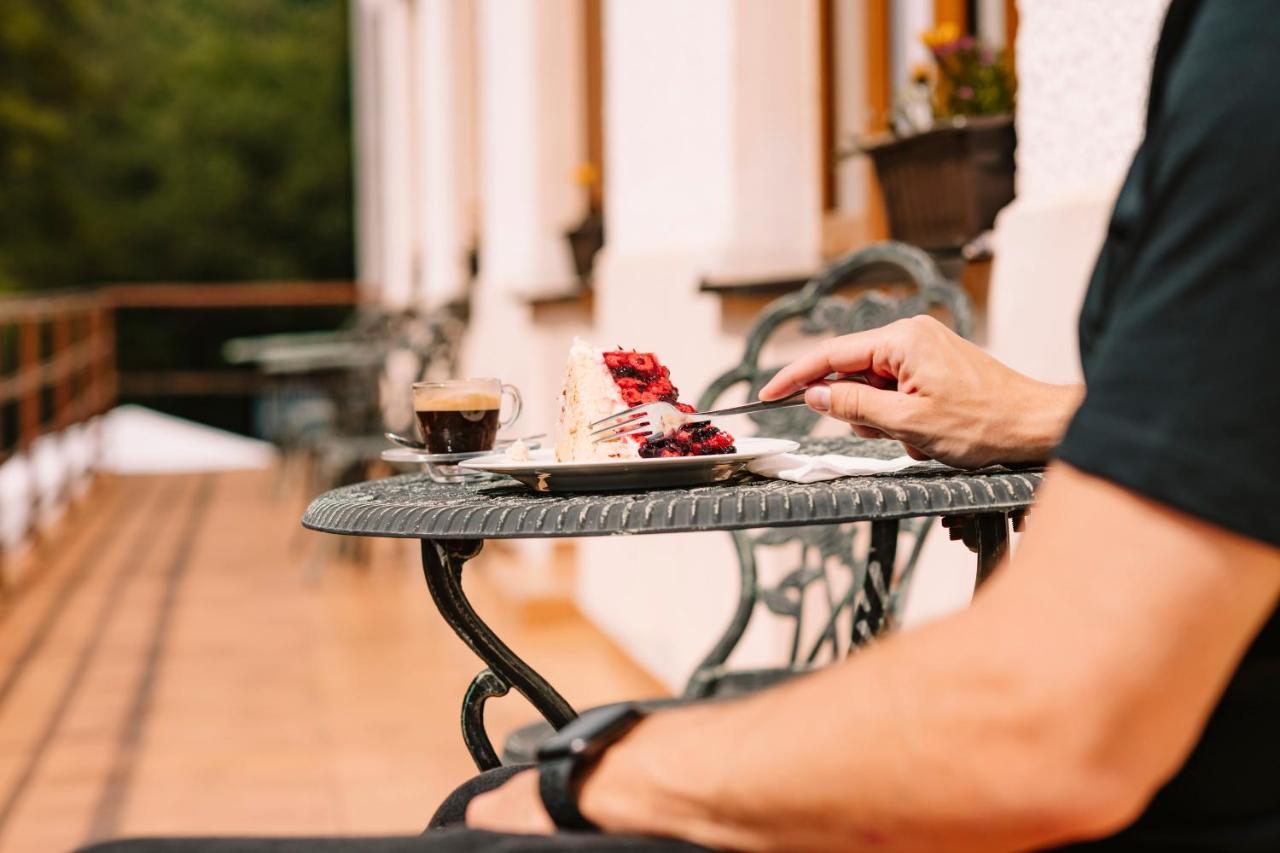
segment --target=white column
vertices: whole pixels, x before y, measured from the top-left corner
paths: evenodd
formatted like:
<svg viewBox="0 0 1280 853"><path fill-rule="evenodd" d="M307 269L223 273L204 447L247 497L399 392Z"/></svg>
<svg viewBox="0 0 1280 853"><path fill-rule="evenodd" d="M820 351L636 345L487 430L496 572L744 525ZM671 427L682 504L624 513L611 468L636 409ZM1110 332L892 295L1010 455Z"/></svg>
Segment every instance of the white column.
<svg viewBox="0 0 1280 853"><path fill-rule="evenodd" d="M595 341L659 352L687 399L692 399L719 373L741 358L746 328L742 316L730 316L720 298L697 291L702 276L763 276L814 270L820 257L820 215L817 20L815 4L744 0L648 0L610 0L605 9L606 244L596 263ZM582 540L578 597L581 608L638 660L675 688L724 627L736 595L737 561L726 533ZM766 630L747 636L747 657L773 658L783 641Z"/></svg>
<svg viewBox="0 0 1280 853"><path fill-rule="evenodd" d="M978 0L977 4L978 30L978 36L989 45L996 47L1005 47L1006 27L1005 4L1004 0Z"/></svg>
<svg viewBox="0 0 1280 853"><path fill-rule="evenodd" d="M532 315L523 297L542 291L564 291L573 285L572 264L564 232L582 219L586 209L586 193L573 183L574 168L585 156L583 8L579 0L479 0L477 11L477 49L479 60L481 254L479 279L473 298L473 319L464 348L464 369L472 375L494 375L519 384L526 394L526 424L548 428L552 423L559 375L547 376L531 358Z"/></svg>
<svg viewBox="0 0 1280 853"><path fill-rule="evenodd" d="M606 8L606 144L610 178L607 190L608 253L622 257L685 250L697 251L702 272L717 275L764 275L810 269L817 262L820 242L817 46L816 10L809 4L782 5L764 0L690 4L672 0L644 3L611 2Z"/></svg>
<svg viewBox="0 0 1280 853"><path fill-rule="evenodd" d="M1017 171L1017 198L997 219L989 314L991 351L1018 368L1050 381L1072 381L1080 377L1076 339L1076 318L1115 195L1141 137L1153 50L1167 0L1132 0L1123 4L1102 0L1079 0L1068 5L1052 0L1020 0L1016 51L1019 80Z"/></svg>
<svg viewBox="0 0 1280 853"><path fill-rule="evenodd" d="M865 0L835 0L832 11L835 86L834 91L836 98L834 119L837 148L846 148L852 141L864 136L869 125L870 111L867 99L867 63L865 52L867 17ZM868 158L855 156L843 159L836 165L837 197L840 213L859 220L866 216L872 168Z"/></svg>
<svg viewBox="0 0 1280 853"><path fill-rule="evenodd" d="M481 96L483 216L482 273L488 288L520 293L561 287L570 281L571 263L562 233L584 214L585 196L573 183L573 168L584 156L582 8L579 0L480 0L479 33L481 48Z"/></svg>
<svg viewBox="0 0 1280 853"><path fill-rule="evenodd" d="M415 194L420 214L415 235L420 263L420 302L435 305L461 294L468 280L467 255L474 240L475 191L474 10L473 0L416 0L414 30L416 174Z"/></svg>
<svg viewBox="0 0 1280 853"><path fill-rule="evenodd" d="M380 208L378 109L379 98L374 10L375 0L354 0L349 7L352 81L353 175L355 186L355 247L357 284L363 296L375 296L381 278L378 215Z"/></svg>
<svg viewBox="0 0 1280 853"><path fill-rule="evenodd" d="M410 20L407 0L380 0L374 7L376 69L378 96L376 100L378 148L377 153L378 210L375 220L377 231L373 238L378 248L379 294L384 304L393 307L406 307L414 302L413 220L412 105L411 69L409 60Z"/></svg>
<svg viewBox="0 0 1280 853"><path fill-rule="evenodd" d="M890 97L895 98L909 80L912 69L916 66L930 63L930 55L921 38L922 34L934 26L934 0L893 0L890 4Z"/></svg>

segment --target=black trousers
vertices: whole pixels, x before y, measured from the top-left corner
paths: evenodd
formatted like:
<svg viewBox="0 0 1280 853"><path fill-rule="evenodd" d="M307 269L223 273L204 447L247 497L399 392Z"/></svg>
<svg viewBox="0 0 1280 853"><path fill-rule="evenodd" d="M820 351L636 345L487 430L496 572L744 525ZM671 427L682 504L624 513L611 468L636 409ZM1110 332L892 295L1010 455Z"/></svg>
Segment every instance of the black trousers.
<svg viewBox="0 0 1280 853"><path fill-rule="evenodd" d="M79 853L464 853L551 853L558 850L574 853L705 853L706 848L685 842L663 839L578 832L565 832L550 836L513 835L469 830L463 826L466 806L473 797L497 787L527 766L500 767L474 777L449 795L437 810L424 835L403 837L221 838L167 838L129 839L106 842L82 849Z"/></svg>
<svg viewBox="0 0 1280 853"><path fill-rule="evenodd" d="M439 806L424 835L400 837L218 838L176 838L130 839L107 842L84 848L78 853L465 853L618 853L708 853L706 848L686 842L665 839L569 832L548 836L513 835L467 830L463 824L466 808L471 799L504 783L528 765L498 768L476 776L457 789ZM1056 853L1210 853L1274 853L1273 832L1253 839L1241 836L1225 844L1202 837L1193 837L1177 833L1143 837L1130 831L1109 839L1056 849Z"/></svg>

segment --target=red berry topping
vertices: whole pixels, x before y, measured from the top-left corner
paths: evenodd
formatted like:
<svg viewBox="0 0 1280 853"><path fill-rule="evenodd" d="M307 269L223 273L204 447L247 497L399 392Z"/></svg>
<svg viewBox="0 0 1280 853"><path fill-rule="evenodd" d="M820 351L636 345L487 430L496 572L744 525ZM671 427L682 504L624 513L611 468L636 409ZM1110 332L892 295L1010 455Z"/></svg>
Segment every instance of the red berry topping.
<svg viewBox="0 0 1280 853"><path fill-rule="evenodd" d="M614 380L624 401L631 405L635 405L640 402L645 390L645 384L641 380L630 377L621 377Z"/></svg>
<svg viewBox="0 0 1280 853"><path fill-rule="evenodd" d="M657 368L657 362L653 355L649 353L628 353L627 356L627 363L635 370L639 373L646 376L655 373Z"/></svg>
<svg viewBox="0 0 1280 853"><path fill-rule="evenodd" d="M675 390L669 379L659 377L649 382L649 388L656 393L673 393Z"/></svg>
<svg viewBox="0 0 1280 853"><path fill-rule="evenodd" d="M671 381L669 369L659 363L654 354L618 349L604 353L605 364L614 378L623 400L630 406L661 402L673 404L683 413L695 412L694 406L678 402L678 390ZM639 445L640 455L644 458L668 458L733 453L735 449L732 436L720 430L708 421L687 424L670 436L651 440L632 437Z"/></svg>

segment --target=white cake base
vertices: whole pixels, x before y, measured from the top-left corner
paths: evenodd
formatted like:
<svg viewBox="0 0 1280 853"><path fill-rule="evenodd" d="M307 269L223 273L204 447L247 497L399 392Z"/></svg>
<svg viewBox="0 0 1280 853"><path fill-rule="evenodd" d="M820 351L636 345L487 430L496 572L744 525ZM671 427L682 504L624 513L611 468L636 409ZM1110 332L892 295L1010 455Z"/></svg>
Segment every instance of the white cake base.
<svg viewBox="0 0 1280 853"><path fill-rule="evenodd" d="M604 360L603 352L576 337L569 352L555 433L555 456L557 461L623 460L639 458L639 443L631 439L593 443L590 436L592 423L628 408Z"/></svg>

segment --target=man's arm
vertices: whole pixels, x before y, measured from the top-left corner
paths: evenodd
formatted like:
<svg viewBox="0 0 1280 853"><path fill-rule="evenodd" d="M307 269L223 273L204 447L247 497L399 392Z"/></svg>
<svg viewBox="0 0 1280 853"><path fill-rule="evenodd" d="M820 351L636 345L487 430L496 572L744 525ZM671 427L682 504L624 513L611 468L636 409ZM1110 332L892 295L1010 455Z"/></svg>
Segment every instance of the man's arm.
<svg viewBox="0 0 1280 853"><path fill-rule="evenodd" d="M655 715L608 751L581 788L581 810L609 831L679 836L715 847L748 850L830 850L836 838L844 849L1020 849L1110 833L1126 825L1184 761L1242 654L1280 594L1280 551L1192 518L1065 466L1056 466L1047 480L1035 519L1014 561L997 574L967 611L880 642L837 666L736 703L699 706ZM514 805L499 794L473 804L472 823L510 828Z"/></svg>

